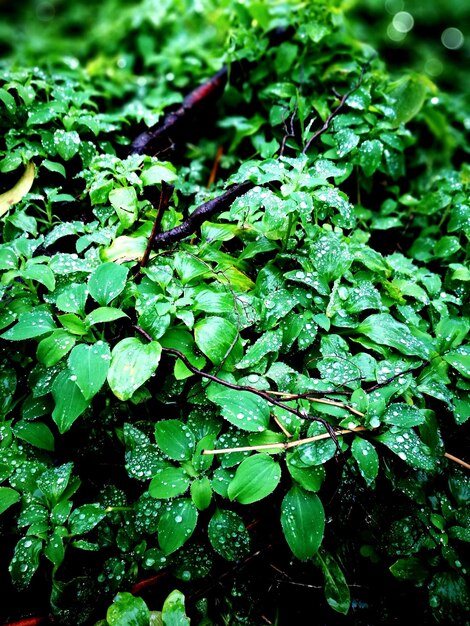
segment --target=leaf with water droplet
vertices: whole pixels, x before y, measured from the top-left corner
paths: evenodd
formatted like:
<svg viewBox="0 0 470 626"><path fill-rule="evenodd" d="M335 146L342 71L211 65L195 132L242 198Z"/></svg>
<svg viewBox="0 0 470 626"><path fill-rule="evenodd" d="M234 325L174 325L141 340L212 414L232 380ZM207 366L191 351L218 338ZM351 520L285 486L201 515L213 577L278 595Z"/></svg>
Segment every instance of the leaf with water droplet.
<svg viewBox="0 0 470 626"><path fill-rule="evenodd" d="M318 551L323 538L325 519L324 510L321 501L316 494L308 492L297 486L293 486L285 496L281 506L281 522L285 538L293 554L300 560L305 560L311 557Z"/></svg>
<svg viewBox="0 0 470 626"><path fill-rule="evenodd" d="M90 345L81 344L74 347L68 359L68 365L76 383L84 397L88 402L100 390L106 379L111 359L111 352L108 344L102 341L98 341L94 344Z"/></svg>
<svg viewBox="0 0 470 626"><path fill-rule="evenodd" d="M273 458L266 454L254 454L243 461L237 469L235 475L228 488L228 497L232 500L236 500L242 504L249 504L263 499L274 491L279 483L281 476L281 469L279 465Z"/></svg>
<svg viewBox="0 0 470 626"><path fill-rule="evenodd" d="M159 343L154 341L144 345L138 338L129 337L118 342L112 351L112 358L107 377L110 388L117 397L122 400L128 400L138 388L146 382L154 373L159 363L161 355L162 349Z"/></svg>
<svg viewBox="0 0 470 626"><path fill-rule="evenodd" d="M160 518L158 525L158 541L161 548L166 555L173 553L185 543L193 533L196 526L198 514L195 506L190 499L184 498L178 498L169 503Z"/></svg>
<svg viewBox="0 0 470 626"><path fill-rule="evenodd" d="M237 560L243 557L249 552L250 540L248 532L241 517L233 511L217 509L208 524L208 536L212 546L221 556L230 561Z"/></svg>
<svg viewBox="0 0 470 626"><path fill-rule="evenodd" d="M122 292L126 283L128 272L127 268L112 262L107 262L100 265L94 270L89 279L88 286L89 293L96 302L104 307Z"/></svg>
<svg viewBox="0 0 470 626"><path fill-rule="evenodd" d="M175 497L183 494L188 488L190 481L190 479L186 472L181 468L173 467L168 467L159 472L156 476L154 476L149 485L149 493L153 498L164 499Z"/></svg>
<svg viewBox="0 0 470 626"><path fill-rule="evenodd" d="M156 441L160 449L171 458L177 461L182 461L189 460L194 452L195 444L195 439L193 434L189 428L179 420L174 419L172 420L163 420L156 423L155 430L155 435Z"/></svg>

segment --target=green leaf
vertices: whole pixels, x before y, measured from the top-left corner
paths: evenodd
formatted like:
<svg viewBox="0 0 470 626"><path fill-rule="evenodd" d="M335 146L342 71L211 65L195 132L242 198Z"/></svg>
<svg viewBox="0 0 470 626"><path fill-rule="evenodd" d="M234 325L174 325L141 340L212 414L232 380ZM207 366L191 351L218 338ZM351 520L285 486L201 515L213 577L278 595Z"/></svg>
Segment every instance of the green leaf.
<svg viewBox="0 0 470 626"><path fill-rule="evenodd" d="M99 307L86 316L86 322L91 326L101 323L111 322L124 317L128 317L129 316L120 309L112 307Z"/></svg>
<svg viewBox="0 0 470 626"><path fill-rule="evenodd" d="M402 78L391 85L388 91L388 95L392 98L394 114L393 124L397 126L401 124L409 121L418 114L423 105L431 83L425 76L416 74L408 76Z"/></svg>
<svg viewBox="0 0 470 626"><path fill-rule="evenodd" d="M305 560L311 557L318 551L323 538L325 519L323 505L316 494L308 492L297 486L293 486L283 499L281 507L281 523L285 538L293 554L300 560Z"/></svg>
<svg viewBox="0 0 470 626"><path fill-rule="evenodd" d="M179 590L174 590L169 594L164 603L162 610L162 620L163 626L189 626L190 622L189 618L186 616L184 600L184 596Z"/></svg>
<svg viewBox="0 0 470 626"><path fill-rule="evenodd" d="M17 502L21 499L21 495L16 491L8 487L0 487L0 515L11 506Z"/></svg>
<svg viewBox="0 0 470 626"><path fill-rule="evenodd" d="M351 452L357 463L362 476L368 485L372 484L378 474L379 464L379 460L378 455L373 445L366 440L359 437L355 437L351 446Z"/></svg>
<svg viewBox="0 0 470 626"><path fill-rule="evenodd" d="M322 570L325 582L324 592L328 604L336 611L342 614L347 615L351 602L349 587L344 576L344 574L336 560L331 554L322 550L316 555L315 560Z"/></svg>
<svg viewBox="0 0 470 626"><path fill-rule="evenodd" d="M56 305L59 310L68 313L74 313L80 315L84 315L85 306L88 293L87 286L86 284L82 284L72 283L63 290L57 298Z"/></svg>
<svg viewBox="0 0 470 626"><path fill-rule="evenodd" d="M234 366L240 358L242 354L242 349L236 326L226 319L219 317L214 316L204 318L195 325L194 330L194 335L196 343L199 349L211 360L214 365L223 366L227 370L233 370Z"/></svg>
<svg viewBox="0 0 470 626"><path fill-rule="evenodd" d="M401 353L407 355L415 355L428 360L430 353L430 349L428 345L413 335L407 325L396 321L391 315L385 314L373 314L366 318L357 328L358 332L364 334L378 344L393 347Z"/></svg>
<svg viewBox="0 0 470 626"><path fill-rule="evenodd" d="M107 377L110 388L117 397L122 400L128 400L138 388L146 382L152 375L156 369L160 360L162 350L160 344L154 341L145 345L137 338L127 338L120 341L114 348L112 352L112 358Z"/></svg>
<svg viewBox="0 0 470 626"><path fill-rule="evenodd" d="M238 560L244 556L249 552L250 542L250 538L242 519L238 514L232 511L217 509L208 524L208 536L211 544L215 551L227 560L232 561Z"/></svg>
<svg viewBox="0 0 470 626"><path fill-rule="evenodd" d="M68 132L59 128L54 134L54 145L59 155L66 161L70 160L78 151L80 143L80 137L76 131L72 131Z"/></svg>
<svg viewBox="0 0 470 626"><path fill-rule="evenodd" d="M109 194L109 201L115 210L122 225L125 228L132 226L137 218L138 204L137 195L135 189L132 187L123 187L121 188L113 189Z"/></svg>
<svg viewBox="0 0 470 626"><path fill-rule="evenodd" d="M170 467L159 472L151 481L149 485L149 492L151 496L157 499L163 499L172 498L183 494L188 489L190 481L190 478L182 468Z"/></svg>
<svg viewBox="0 0 470 626"><path fill-rule="evenodd" d="M291 463L292 458L292 454L288 454L286 458L288 470L294 480L302 487L306 490L316 492L319 490L325 478L326 473L323 465L320 465L308 467L299 467Z"/></svg>
<svg viewBox="0 0 470 626"><path fill-rule="evenodd" d="M2 338L10 340L17 341L38 337L51 332L57 328L51 315L44 311L33 311L35 310L21 314L17 323L17 324L1 335Z"/></svg>
<svg viewBox="0 0 470 626"><path fill-rule="evenodd" d="M346 128L338 131L335 135L335 139L337 146L337 152L339 157L343 157L354 149L358 145L360 138L352 129Z"/></svg>
<svg viewBox="0 0 470 626"><path fill-rule="evenodd" d="M66 490L70 482L73 467L73 463L66 463L66 464L44 471L37 480L37 485L53 507L56 503L57 504Z"/></svg>
<svg viewBox="0 0 470 626"><path fill-rule="evenodd" d="M98 304L104 307L122 292L126 283L128 272L126 267L111 262L107 262L98 266L90 276L88 284L88 289L90 294Z"/></svg>
<svg viewBox="0 0 470 626"><path fill-rule="evenodd" d="M393 432L389 431L381 435L376 437L376 440L384 444L410 466L416 468L430 471L435 469L437 458L432 455L432 451L421 441L416 433L412 430Z"/></svg>
<svg viewBox="0 0 470 626"><path fill-rule="evenodd" d="M425 563L419 557L408 557L399 559L389 568L392 574L398 579L403 580L411 581L415 584L420 585L425 582L429 574L429 570Z"/></svg>
<svg viewBox="0 0 470 626"><path fill-rule="evenodd" d="M85 504L75 509L71 514L69 518L69 530L71 535L75 535L87 533L95 527L106 515L104 509L98 504Z"/></svg>
<svg viewBox="0 0 470 626"><path fill-rule="evenodd" d="M179 420L174 419L172 420L165 420L158 422L155 427L155 435L157 443L161 450L171 458L178 461L190 460L194 451L195 445L195 439L193 434L189 428Z"/></svg>
<svg viewBox="0 0 470 626"><path fill-rule="evenodd" d="M55 446L54 437L49 427L45 424L41 422L30 422L25 420L21 420L14 425L13 431L17 437L25 441L38 448L50 451L53 451Z"/></svg>
<svg viewBox="0 0 470 626"><path fill-rule="evenodd" d="M466 378L470 378L470 345L462 345L457 350L449 352L444 355L444 360L448 363Z"/></svg>
<svg viewBox="0 0 470 626"><path fill-rule="evenodd" d="M407 429L424 423L426 418L424 413L416 407L403 403L393 403L388 406L382 418L384 422L397 426L404 429Z"/></svg>
<svg viewBox="0 0 470 626"><path fill-rule="evenodd" d="M23 589L28 586L39 565L39 557L42 550L43 542L40 538L28 536L19 540L15 548L14 555L10 564L9 569L13 582L19 589Z"/></svg>
<svg viewBox="0 0 470 626"><path fill-rule="evenodd" d="M76 338L64 329L57 329L48 336L40 341L37 348L36 354L38 361L45 365L47 367L51 367L57 363L71 350L75 343Z"/></svg>
<svg viewBox="0 0 470 626"><path fill-rule="evenodd" d="M74 347L68 359L68 366L72 375L71 378L77 385L82 393L85 400L89 401L100 390L106 379L110 364L111 356L111 352L108 344L100 340L92 345L81 344Z"/></svg>
<svg viewBox="0 0 470 626"><path fill-rule="evenodd" d="M168 504L161 516L158 525L158 541L161 548L166 555L173 553L185 543L190 537L194 531L197 521L197 510L191 500L183 498L179 498Z"/></svg>
<svg viewBox="0 0 470 626"><path fill-rule="evenodd" d="M88 326L76 315L72 313L67 313L62 315L58 316L58 319L65 329L67 329L71 334L75 334L81 336L88 334Z"/></svg>
<svg viewBox="0 0 470 626"><path fill-rule="evenodd" d="M266 401L252 393L247 391L240 391L229 389L225 389L210 399L219 405L222 416L232 424L241 429L251 432L262 432L268 427L270 416L270 411L269 406Z"/></svg>
<svg viewBox="0 0 470 626"><path fill-rule="evenodd" d="M44 550L44 555L50 560L53 565L57 568L62 564L65 554L65 550L62 533L61 532L62 528L58 527L60 528L56 528L50 537L48 542Z"/></svg>
<svg viewBox="0 0 470 626"><path fill-rule="evenodd" d="M52 418L57 425L60 433L62 434L69 430L75 421L88 407L88 403L77 384L72 379L72 373L68 370L64 370L58 374L54 381L52 388L52 393L55 403L55 407L52 414Z"/></svg>
<svg viewBox="0 0 470 626"><path fill-rule="evenodd" d="M279 464L270 456L266 454L254 454L243 461L237 468L235 475L228 488L228 497L232 500L236 500L242 504L250 504L264 498L274 491L279 483L281 476L281 470Z"/></svg>
<svg viewBox="0 0 470 626"><path fill-rule="evenodd" d="M149 626L150 613L147 606L142 598L134 597L131 593L125 592L119 592L116 596L112 604L107 611L106 618L108 626Z"/></svg>
<svg viewBox="0 0 470 626"><path fill-rule="evenodd" d="M204 477L194 480L191 485L190 489L191 495L191 499L199 511L204 510L208 508L210 504L212 497L212 489L210 481L205 475Z"/></svg>
<svg viewBox="0 0 470 626"><path fill-rule="evenodd" d="M51 269L47 266L38 264L31 264L23 270L18 273L23 278L29 280L33 280L38 282L45 286L49 291L54 291L56 283L54 274Z"/></svg>
<svg viewBox="0 0 470 626"><path fill-rule="evenodd" d="M174 167L169 163L157 163L142 171L141 178L144 185L155 185L160 183L163 181L170 183L174 182L178 178Z"/></svg>
<svg viewBox="0 0 470 626"><path fill-rule="evenodd" d="M365 175L371 177L380 165L382 159L383 145L378 139L374 139L372 140L367 140L362 143L359 149L359 163L363 170Z"/></svg>

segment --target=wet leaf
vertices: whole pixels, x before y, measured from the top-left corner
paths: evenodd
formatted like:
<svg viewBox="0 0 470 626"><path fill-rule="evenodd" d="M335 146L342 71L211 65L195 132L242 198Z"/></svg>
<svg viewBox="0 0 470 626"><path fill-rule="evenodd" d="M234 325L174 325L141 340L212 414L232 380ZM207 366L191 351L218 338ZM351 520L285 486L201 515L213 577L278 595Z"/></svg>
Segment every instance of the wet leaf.
<svg viewBox="0 0 470 626"><path fill-rule="evenodd" d="M139 339L130 337L122 340L112 349L112 360L108 371L107 378L110 388L117 397L122 400L128 400L138 388L146 382L154 373L160 360L161 354L161 346L155 341L144 345Z"/></svg>
<svg viewBox="0 0 470 626"><path fill-rule="evenodd" d="M211 545L221 556L230 561L238 560L248 553L250 544L249 535L241 517L233 511L217 509L209 522L208 529L208 534Z"/></svg>
<svg viewBox="0 0 470 626"><path fill-rule="evenodd" d="M242 504L249 504L257 501L263 499L275 490L281 478L281 470L279 464L271 457L265 454L254 454L243 461L237 469L235 475L228 488L228 497L232 500L236 500Z"/></svg>
<svg viewBox="0 0 470 626"><path fill-rule="evenodd" d="M185 543L193 533L196 526L198 514L195 506L189 499L179 498L167 505L160 518L158 525L158 541L161 548L166 555L173 553Z"/></svg>
<svg viewBox="0 0 470 626"><path fill-rule="evenodd" d="M293 554L300 560L305 560L311 557L318 551L323 538L325 517L322 503L316 494L304 490L300 487L294 485L283 499L281 507L281 523L285 538Z"/></svg>

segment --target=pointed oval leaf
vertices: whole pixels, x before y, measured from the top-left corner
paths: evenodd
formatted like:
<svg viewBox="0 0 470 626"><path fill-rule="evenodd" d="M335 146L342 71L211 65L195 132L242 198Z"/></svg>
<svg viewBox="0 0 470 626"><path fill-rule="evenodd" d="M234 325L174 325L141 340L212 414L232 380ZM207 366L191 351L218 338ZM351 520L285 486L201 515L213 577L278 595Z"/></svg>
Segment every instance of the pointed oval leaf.
<svg viewBox="0 0 470 626"><path fill-rule="evenodd" d="M88 406L87 402L75 381L71 378L72 376L70 370L64 370L59 373L54 381L52 388L52 393L55 403L55 407L51 417L57 425L61 434L69 430L77 418L85 411Z"/></svg>
<svg viewBox="0 0 470 626"><path fill-rule="evenodd" d="M159 499L163 499L175 497L183 494L188 488L190 482L190 478L182 468L170 467L159 472L151 481L149 485L149 492L152 497Z"/></svg>
<svg viewBox="0 0 470 626"><path fill-rule="evenodd" d="M2 338L15 341L23 340L42 336L55 330L56 326L52 317L48 312L42 311L33 311L35 310L21 314L17 323L17 324L1 335Z"/></svg>
<svg viewBox="0 0 470 626"><path fill-rule="evenodd" d="M281 522L285 538L292 552L298 559L305 560L313 556L318 550L323 539L325 520L324 510L321 501L316 494L308 492L297 486L293 486L285 496L281 506Z"/></svg>
<svg viewBox="0 0 470 626"><path fill-rule="evenodd" d="M11 506L20 500L21 496L17 491L8 487L0 487L0 515Z"/></svg>
<svg viewBox="0 0 470 626"><path fill-rule="evenodd" d="M242 356L242 349L236 326L228 320L217 316L211 316L203 319L195 325L194 332L195 341L199 349L216 365L223 365L225 369L233 369L234 365Z"/></svg>
<svg viewBox="0 0 470 626"><path fill-rule="evenodd" d="M388 406L382 419L386 423L395 425L405 429L413 427L424 423L426 418L424 413L421 410L414 406L409 405L405 403L394 403Z"/></svg>
<svg viewBox="0 0 470 626"><path fill-rule="evenodd" d="M250 538L242 519L238 514L232 511L224 510L217 510L211 519L208 526L208 534L211 545L222 557L230 561L237 560L249 552Z"/></svg>
<svg viewBox="0 0 470 626"><path fill-rule="evenodd" d="M128 400L138 388L146 382L152 375L155 371L160 360L162 348L155 340L145 345L138 338L126 338L119 342L114 348L112 352L112 358L107 377L110 388L117 397L122 400Z"/></svg>
<svg viewBox="0 0 470 626"><path fill-rule="evenodd" d="M36 354L38 361L45 365L47 367L51 367L57 363L71 350L75 343L76 338L65 330L63 329L57 329L50 335L39 342Z"/></svg>
<svg viewBox="0 0 470 626"><path fill-rule="evenodd" d="M161 548L166 555L173 553L185 543L193 533L196 526L198 514L196 508L189 498L181 498L173 501L167 506L160 518L158 525L158 541Z"/></svg>
<svg viewBox="0 0 470 626"><path fill-rule="evenodd" d="M39 565L39 558L43 543L41 539L32 536L28 536L19 540L15 548L15 552L10 564L9 569L12 579L15 584L19 589L23 589L28 586Z"/></svg>
<svg viewBox="0 0 470 626"><path fill-rule="evenodd" d="M225 389L212 398L219 405L222 416L232 424L240 429L252 432L263 432L268 426L270 418L270 410L266 401L259 397L247 391L241 391Z"/></svg>
<svg viewBox="0 0 470 626"><path fill-rule="evenodd" d="M413 335L407 325L397 321L388 313L370 315L358 326L357 330L371 339L379 345L386 345L394 348L403 354L408 355L415 355L424 359L428 359L430 352L430 348L424 342Z"/></svg>
<svg viewBox="0 0 470 626"><path fill-rule="evenodd" d="M106 621L109 626L148 626L150 613L147 606L142 598L136 597L127 592L121 592L116 595L112 605L108 609L106 616Z"/></svg>
<svg viewBox="0 0 470 626"><path fill-rule="evenodd" d="M194 452L195 444L195 439L193 434L189 428L179 420L164 420L157 423L155 427L155 435L157 443L161 450L171 458L178 461L189 460Z"/></svg>
<svg viewBox="0 0 470 626"><path fill-rule="evenodd" d="M197 479L192 482L190 490L191 494L191 499L199 511L204 510L208 508L211 502L212 496L212 489L210 481L205 475L204 477Z"/></svg>
<svg viewBox="0 0 470 626"><path fill-rule="evenodd" d="M379 467L379 457L373 445L369 442L359 437L355 437L351 446L351 452L357 463L360 472L367 484L371 484L377 476Z"/></svg>
<svg viewBox="0 0 470 626"><path fill-rule="evenodd" d="M72 374L72 378L79 388L84 396L85 400L90 400L100 390L106 379L110 364L111 356L109 345L101 340L92 345L81 344L73 348L68 360L68 365Z"/></svg>
<svg viewBox="0 0 470 626"><path fill-rule="evenodd" d="M53 434L47 425L41 422L34 421L32 422L25 420L21 420L14 425L13 431L17 437L29 443L34 446L44 450L53 451L55 443Z"/></svg>
<svg viewBox="0 0 470 626"><path fill-rule="evenodd" d="M106 515L106 514L102 506L98 504L85 504L75 509L71 514L69 520L69 529L71 535L76 535L88 532L94 528Z"/></svg>
<svg viewBox="0 0 470 626"><path fill-rule="evenodd" d="M173 590L166 599L163 606L161 616L163 626L189 626L190 622L189 618L186 616L184 595L178 590Z"/></svg>
<svg viewBox="0 0 470 626"><path fill-rule="evenodd" d="M95 301L102 306L106 306L110 302L122 292L126 283L128 272L127 268L121 265L116 264L112 262L107 262L98 266L90 276L88 284L89 293Z"/></svg>
<svg viewBox="0 0 470 626"><path fill-rule="evenodd" d="M325 584L324 591L327 602L334 610L345 615L347 614L351 603L350 591L343 572L336 560L329 552L322 551L316 557L316 562L321 568L324 576Z"/></svg>
<svg viewBox="0 0 470 626"><path fill-rule="evenodd" d="M279 464L270 456L266 454L256 454L244 460L238 467L234 477L228 488L228 497L232 500L236 500L242 504L249 504L255 502L264 498L275 490L281 478L281 470Z"/></svg>
<svg viewBox="0 0 470 626"><path fill-rule="evenodd" d="M376 440L382 443L409 465L414 468L432 471L436 466L437 458L433 456L430 448L423 443L415 432L411 430L393 432L389 431L377 437Z"/></svg>

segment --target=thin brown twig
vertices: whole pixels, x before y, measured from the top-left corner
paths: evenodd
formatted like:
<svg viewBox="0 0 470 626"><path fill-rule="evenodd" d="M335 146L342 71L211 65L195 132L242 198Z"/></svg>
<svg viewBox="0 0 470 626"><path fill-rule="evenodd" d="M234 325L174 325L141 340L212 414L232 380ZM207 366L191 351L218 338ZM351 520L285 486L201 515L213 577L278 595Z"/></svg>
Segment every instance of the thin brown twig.
<svg viewBox="0 0 470 626"><path fill-rule="evenodd" d="M213 185L216 179L219 166L220 165L220 161L224 151L223 146L219 146L217 149L213 164L208 181L207 186L208 189Z"/></svg>
<svg viewBox="0 0 470 626"><path fill-rule="evenodd" d="M272 449L285 450L309 443L325 439L331 438L330 432L297 440L285 442L279 442L271 444L263 444L252 446L245 446L221 449L205 450L201 451L203 455L211 455L228 454L238 452L247 452L261 450L267 450ZM360 426L355 429L346 429L338 431L334 431L336 437L355 432L367 430L365 427Z"/></svg>
<svg viewBox="0 0 470 626"><path fill-rule="evenodd" d="M450 460L458 464L459 464L467 469L470 469L470 464L457 457L446 452L445 454L444 452L444 456Z"/></svg>
<svg viewBox="0 0 470 626"><path fill-rule="evenodd" d="M275 395L282 396L286 400L295 400L300 398L300 397L308 400L312 402L324 404L342 408L360 417L364 417L366 415L353 407L342 402L336 401L330 399L326 399L310 397L308 393L301 394L291 394L282 392L270 391L269 390L266 392Z"/></svg>
<svg viewBox="0 0 470 626"><path fill-rule="evenodd" d="M322 134L328 129L332 121L338 114L344 106L347 100L360 86L362 84L365 72L369 64L365 64L361 69L361 72L358 80L354 86L347 92L341 96L339 103L333 111L329 115L323 125L323 126L318 129L307 142L303 148L302 153L305 154L308 150L313 142Z"/></svg>

